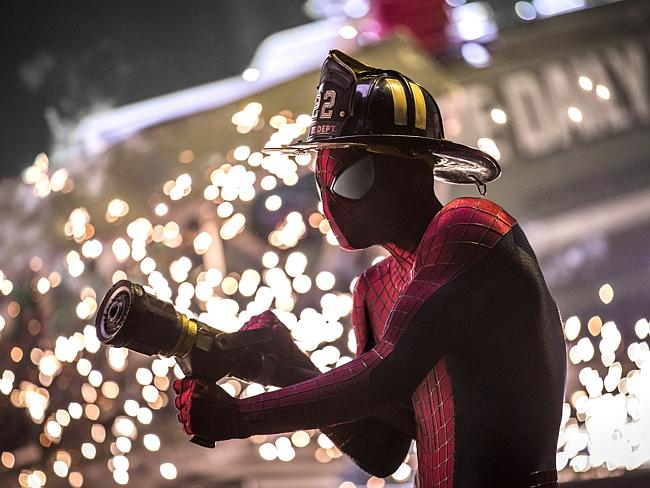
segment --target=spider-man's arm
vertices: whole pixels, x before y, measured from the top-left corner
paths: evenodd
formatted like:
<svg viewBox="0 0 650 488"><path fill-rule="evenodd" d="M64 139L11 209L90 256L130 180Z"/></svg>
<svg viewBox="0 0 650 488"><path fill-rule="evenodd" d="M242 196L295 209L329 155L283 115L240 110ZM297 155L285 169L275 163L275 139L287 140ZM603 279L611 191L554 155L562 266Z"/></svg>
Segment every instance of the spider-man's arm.
<svg viewBox="0 0 650 488"><path fill-rule="evenodd" d="M431 223L420 246L414 269L416 274L400 295L389 317L383 338L374 348L348 363L311 380L243 400L235 400L207 385L195 382L182 389L180 418L188 432L194 432L216 440L243 437L253 434L285 432L301 428L313 428L345 422L365 417L381 406L408 398L425 376L459 337L468 320L476 319L478 309L484 309L487 305L467 292L480 288L480 293L496 293L500 290L491 290L488 280L468 276L513 225L515 221L498 206L486 200L476 199L461 199L445 207ZM210 417L192 415L193 404L199 402L201 411L211 411ZM465 298L464 309L453 309L449 304L458 302L460 298Z"/></svg>
<svg viewBox="0 0 650 488"><path fill-rule="evenodd" d="M325 433L339 449L349 456L360 467L374 476L386 477L393 473L403 461L408 451L415 432L415 425L412 408L409 404L394 404L388 405L372 415L349 423L321 427L321 431ZM273 339L269 352L282 362L295 365L305 370L313 371L313 377L322 374L305 354L297 348L291 337L289 329L271 311L266 311L261 314L253 317L242 327L241 331L263 329L269 330ZM357 355L364 351L369 330L365 300L368 286L367 279L364 273L357 282L353 295L353 307L351 318L358 345ZM295 370L285 367L281 383L276 379L274 374L265 370L259 371L259 379L253 372L246 375L247 379L265 384L284 385L297 383L305 379L304 374L300 374L293 379L289 375Z"/></svg>
<svg viewBox="0 0 650 488"><path fill-rule="evenodd" d="M355 464L368 473L378 477L387 477L394 473L404 460L409 450L414 433L409 436L403 432L404 426L410 421L414 428L413 412L411 408L404 404L391 403L376 410L369 416L351 422L321 428L342 452L349 456ZM396 421L402 425L396 427L392 425Z"/></svg>
<svg viewBox="0 0 650 488"><path fill-rule="evenodd" d="M379 477L386 477L393 473L405 459L415 432L414 414L409 401L404 403L392 403L383 407L369 416L347 423L330 426L321 427L321 431L325 433L343 453L349 456L362 470ZM358 278L353 295L352 325L357 341L357 356L363 353L370 329L365 302L368 285L365 273Z"/></svg>

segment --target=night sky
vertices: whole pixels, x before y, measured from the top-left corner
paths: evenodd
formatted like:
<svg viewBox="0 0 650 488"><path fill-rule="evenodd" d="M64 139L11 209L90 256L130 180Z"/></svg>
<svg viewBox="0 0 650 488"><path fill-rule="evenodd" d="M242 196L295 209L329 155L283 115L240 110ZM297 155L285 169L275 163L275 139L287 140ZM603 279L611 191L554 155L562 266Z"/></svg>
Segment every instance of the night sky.
<svg viewBox="0 0 650 488"><path fill-rule="evenodd" d="M242 72L247 67L259 42L274 32L309 22L302 8L304 0L267 1L263 0L166 1L63 1L3 0L0 6L0 177L15 175L31 163L38 152L51 150L52 132L61 127L73 127L80 117L97 107L118 106L213 81Z"/></svg>

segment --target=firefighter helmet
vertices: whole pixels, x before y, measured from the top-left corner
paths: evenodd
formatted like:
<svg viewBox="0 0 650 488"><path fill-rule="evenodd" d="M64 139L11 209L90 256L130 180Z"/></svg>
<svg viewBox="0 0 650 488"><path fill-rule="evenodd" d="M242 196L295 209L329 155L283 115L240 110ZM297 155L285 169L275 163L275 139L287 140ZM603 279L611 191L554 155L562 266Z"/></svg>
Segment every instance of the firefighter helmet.
<svg viewBox="0 0 650 488"><path fill-rule="evenodd" d="M496 179L502 171L495 159L480 150L444 139L442 116L436 102L428 91L399 72L370 67L337 50L331 50L322 67L320 81L312 115L312 122L306 139L280 148L266 148L265 151L279 151L292 154L326 148L360 148L373 152L427 160L432 165L435 178L449 183L464 184L482 184Z"/></svg>

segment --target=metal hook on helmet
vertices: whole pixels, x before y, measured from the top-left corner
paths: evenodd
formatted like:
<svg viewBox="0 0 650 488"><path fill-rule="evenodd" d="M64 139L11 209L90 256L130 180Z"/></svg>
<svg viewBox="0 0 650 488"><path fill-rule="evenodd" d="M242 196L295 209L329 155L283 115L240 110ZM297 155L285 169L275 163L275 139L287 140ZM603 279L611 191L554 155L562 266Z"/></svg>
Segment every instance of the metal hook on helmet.
<svg viewBox="0 0 650 488"><path fill-rule="evenodd" d="M474 182L477 188L478 192L481 196L485 196L487 192L487 188L484 182L480 181L476 176L470 174L468 177L475 181Z"/></svg>

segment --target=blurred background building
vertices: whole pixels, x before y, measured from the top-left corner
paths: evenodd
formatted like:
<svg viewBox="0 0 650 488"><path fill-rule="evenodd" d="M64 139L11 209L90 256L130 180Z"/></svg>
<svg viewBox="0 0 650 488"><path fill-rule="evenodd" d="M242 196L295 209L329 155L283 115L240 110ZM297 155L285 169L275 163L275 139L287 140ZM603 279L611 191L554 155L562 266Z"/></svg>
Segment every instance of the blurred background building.
<svg viewBox="0 0 650 488"><path fill-rule="evenodd" d="M650 7L645 1L515 0L294 0L285 2L108 3L101 5L10 2L3 5L3 88L0 271L0 482L4 486L173 486L266 488L410 486L416 464L412 455L387 479L371 478L345 459L325 436L313 430L220 443L213 452L188 443L175 420L170 382L181 373L172 360L147 358L98 344L92 325L98 302L111 283L125 277L148 285L155 294L220 330L235 331L251 316L271 307L291 329L298 344L323 371L344 363L355 353L354 337L350 333L351 286L358 272L385 255L380 249L351 253L340 250L320 211L311 173L311 157L264 156L260 149L305 136L319 69L330 48L341 49L372 65L397 69L423 84L440 101L447 137L482 149L501 161L504 173L487 192L519 220L529 236L563 316L569 359L566 400L556 462L566 486L650 486L650 365L648 309L650 210L650 92L649 75ZM255 395L265 387L226 378L221 386L233 395ZM476 188L440 185L436 191L443 203L460 195L477 195Z"/></svg>

